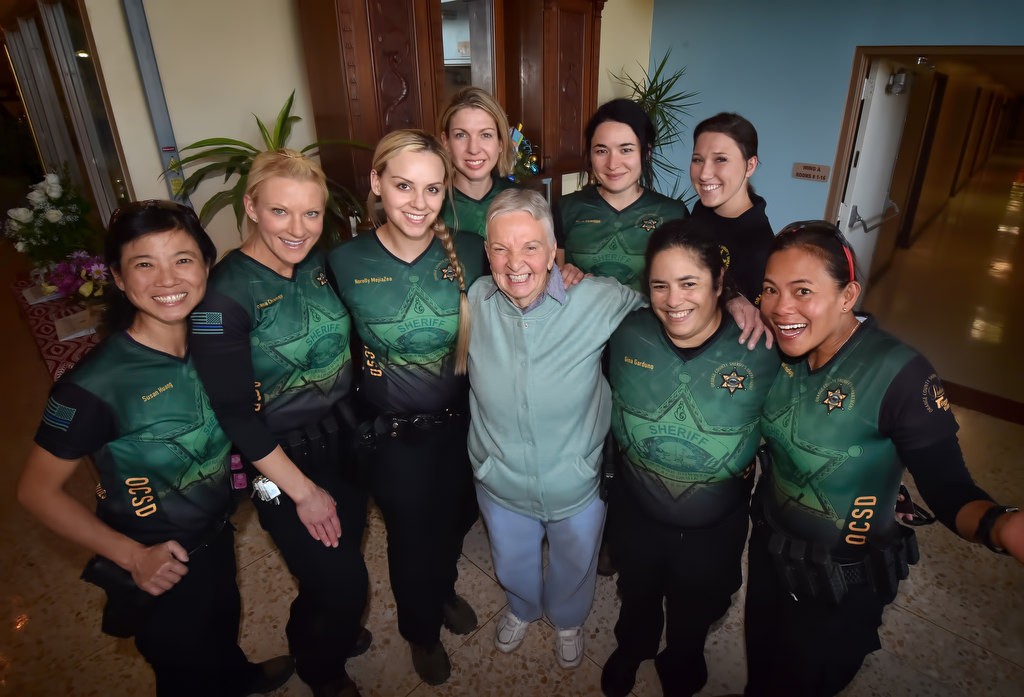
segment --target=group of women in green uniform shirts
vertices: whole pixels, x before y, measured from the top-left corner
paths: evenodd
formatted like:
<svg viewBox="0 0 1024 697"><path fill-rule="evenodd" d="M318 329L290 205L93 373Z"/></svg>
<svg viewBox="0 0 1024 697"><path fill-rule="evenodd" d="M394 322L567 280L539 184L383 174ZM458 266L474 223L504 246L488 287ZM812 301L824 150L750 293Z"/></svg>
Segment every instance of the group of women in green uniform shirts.
<svg viewBox="0 0 1024 697"><path fill-rule="evenodd" d="M368 495L374 497L387 527L389 568L401 632L420 678L440 685L452 671L439 629L468 634L479 624L473 608L454 591L463 537L478 516L468 455L468 287L485 272L486 208L509 181L515 159L506 116L493 98L475 87L457 93L441 117L442 137L407 129L385 135L374 152L369 207L377 227L326 253L318 247L328 191L319 165L293 150L262 153L255 159L246 185L246 240L214 266L215 248L190 209L166 201L137 202L117 210L110 221L106 255L117 285L108 338L53 388L19 487L21 502L52 529L96 553L108 599L104 628L112 632L125 606L137 647L155 671L158 695L236 695L273 691L295 671L317 697L358 696L344 663L372 641L362 625L369 583L361 551ZM1024 560L1024 516L992 502L965 470L948 401L928 362L854 310L861 288L852 251L836 228L821 220L792 224L775 237L749 179L757 167L757 131L738 114L719 114L697 125L689 174L698 200L693 210L652 190L653 126L639 107L626 99L601 105L585 129L593 182L558 202L555 215L562 275L572 285L586 274L607 275L648 295L650 305L624 319L607 346L616 474L610 489L607 534L623 604L600 685L607 696L629 694L640 662L653 658L665 695L693 695L705 684L704 638L742 583L741 555L752 519L745 611L749 695L831 695L843 689L878 642L877 626L917 550L894 511L901 474L908 467L941 521L959 534ZM238 647L239 608L229 516L233 509L228 458L232 445L246 464L261 525L270 533L298 586L286 628L290 655L253 665ZM102 488L94 515L62 487L86 454L94 457Z"/></svg>

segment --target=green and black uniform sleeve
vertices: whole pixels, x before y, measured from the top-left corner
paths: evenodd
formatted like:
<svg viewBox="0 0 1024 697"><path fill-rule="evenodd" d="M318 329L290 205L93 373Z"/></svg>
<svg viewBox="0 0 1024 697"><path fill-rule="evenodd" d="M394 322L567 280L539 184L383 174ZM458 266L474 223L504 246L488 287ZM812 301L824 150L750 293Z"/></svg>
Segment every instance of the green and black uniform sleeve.
<svg viewBox="0 0 1024 697"><path fill-rule="evenodd" d="M929 364L914 351L878 328L869 317L832 359L818 370L809 371L806 361L784 365L766 401L761 425L772 454L765 507L772 520L793 536L830 546L842 556L852 556L873 537L888 533L895 521L894 506L904 467L903 454L925 451L939 442L954 442L957 425L941 383ZM927 487L932 474L927 467L914 465L914 478ZM965 481L966 471L953 475L954 480ZM978 496L967 490L965 502ZM949 469L942 468L941 477L949 477Z"/></svg>
<svg viewBox="0 0 1024 697"><path fill-rule="evenodd" d="M321 253L314 252L295 268L292 278L283 277L239 251L231 253L214 268L207 295L192 316L190 341L196 364L217 413L231 439L249 461L258 460L269 454L287 431L315 423L327 413L333 404L349 394L351 386L350 320L347 311L328 284Z"/></svg>
<svg viewBox="0 0 1024 697"><path fill-rule="evenodd" d="M37 444L57 457L71 461L92 454L104 493L97 505L97 516L113 528L147 545L174 539L187 547L197 542L211 525L224 516L230 507L229 440L220 428L192 363L142 346L122 332L108 338L53 387L35 438Z"/></svg>

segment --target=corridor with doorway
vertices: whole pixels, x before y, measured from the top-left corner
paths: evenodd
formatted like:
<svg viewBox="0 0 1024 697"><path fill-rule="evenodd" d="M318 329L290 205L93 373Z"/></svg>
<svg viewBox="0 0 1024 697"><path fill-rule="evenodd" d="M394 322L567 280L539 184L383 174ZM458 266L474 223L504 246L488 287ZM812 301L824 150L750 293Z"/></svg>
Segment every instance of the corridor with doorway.
<svg viewBox="0 0 1024 697"><path fill-rule="evenodd" d="M993 153L987 164L920 233L910 249L898 249L887 272L868 289L862 308L878 317L880 324L926 355L944 381L951 384L954 395L958 387L989 396L984 402L1007 418L1005 401L1024 403L1024 374L1017 367L1024 340L1024 238L1024 143L1018 142Z"/></svg>

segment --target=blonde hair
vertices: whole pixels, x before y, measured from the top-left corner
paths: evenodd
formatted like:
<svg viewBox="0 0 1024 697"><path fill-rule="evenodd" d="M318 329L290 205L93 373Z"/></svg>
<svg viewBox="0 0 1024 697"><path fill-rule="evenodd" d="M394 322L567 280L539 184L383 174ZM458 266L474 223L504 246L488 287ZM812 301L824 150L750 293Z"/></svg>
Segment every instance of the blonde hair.
<svg viewBox="0 0 1024 697"><path fill-rule="evenodd" d="M261 152L254 158L248 174L245 193L254 202L258 201L260 186L269 179L277 177L301 182L310 181L318 185L322 192L325 206L329 195L326 177L319 164L299 151L286 148ZM247 236L256 232L257 224L247 216L245 222Z"/></svg>
<svg viewBox="0 0 1024 697"><path fill-rule="evenodd" d="M441 131L446 137L450 137L449 130L452 118L460 110L466 108L477 108L483 110L494 120L501 149L496 168L502 177L508 177L513 173L516 161L516 153L512 146L510 135L511 128L506 113L494 98L480 87L470 86L460 90L453 95L440 117Z"/></svg>
<svg viewBox="0 0 1024 697"><path fill-rule="evenodd" d="M406 152L429 153L439 157L444 167L444 182L449 200L452 194L453 166L447 152L435 136L418 129L401 129L387 134L378 143L372 159L372 168L380 178L385 171L389 161ZM459 314L455 351L455 375L467 374L470 331L470 310L467 296L464 269L459 261L451 232L439 215L432 225L433 234L440 242L454 270L460 293ZM380 197L371 191L367 200L367 209L371 220L376 226L381 224L376 209Z"/></svg>

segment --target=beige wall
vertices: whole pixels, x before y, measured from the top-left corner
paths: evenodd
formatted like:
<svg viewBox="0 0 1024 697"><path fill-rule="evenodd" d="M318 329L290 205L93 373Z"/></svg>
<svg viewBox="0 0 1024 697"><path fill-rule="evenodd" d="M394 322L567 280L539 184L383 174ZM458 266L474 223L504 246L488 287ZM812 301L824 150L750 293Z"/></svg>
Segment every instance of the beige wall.
<svg viewBox="0 0 1024 697"><path fill-rule="evenodd" d="M610 75L625 72L635 78L642 77L641 67L647 69L650 59L650 50L653 16L653 0L608 0L603 9L602 18L600 68L598 87L598 104L614 98L629 96L629 90L614 80Z"/></svg>
<svg viewBox="0 0 1024 697"><path fill-rule="evenodd" d="M304 146L316 139L294 2L289 0L150 0L144 4L176 141L181 146L203 138L221 136L237 138L259 146L260 136L252 113L271 123L291 91L295 90L293 113L304 118L294 127L290 145ZM167 189L160 177L162 169L120 0L85 0L102 70L136 198L167 198ZM225 209L208 227L221 253L238 245L240 240L232 213ZM224 187L218 182L204 184L191 200L198 210L212 194Z"/></svg>
<svg viewBox="0 0 1024 697"><path fill-rule="evenodd" d="M252 112L266 121L272 121L290 92L295 89L294 113L304 118L295 127L290 144L303 146L316 139L294 0L147 0L145 8L176 141L180 146L207 137L224 136L259 144L259 135ZM128 169L127 174L136 198L167 198L167 189L160 175L162 168L120 0L84 0ZM609 75L626 71L639 78L641 66L648 66L654 0L610 0L603 9L598 103L627 94ZM221 211L208 228L222 253L240 243L231 211ZM197 210L223 185L207 182L191 199ZM575 175L565 181L575 183Z"/></svg>
<svg viewBox="0 0 1024 697"><path fill-rule="evenodd" d="M627 73L635 79L641 78L644 70L648 69L653 16L653 0L609 0L604 7L602 19L597 103L601 104L615 98L630 96L630 90L616 81L612 76ZM577 172L562 176L562 193L566 194L578 190L582 179Z"/></svg>

